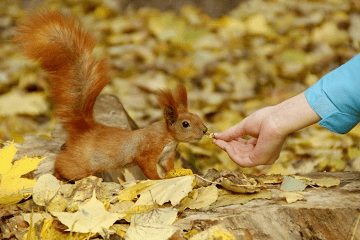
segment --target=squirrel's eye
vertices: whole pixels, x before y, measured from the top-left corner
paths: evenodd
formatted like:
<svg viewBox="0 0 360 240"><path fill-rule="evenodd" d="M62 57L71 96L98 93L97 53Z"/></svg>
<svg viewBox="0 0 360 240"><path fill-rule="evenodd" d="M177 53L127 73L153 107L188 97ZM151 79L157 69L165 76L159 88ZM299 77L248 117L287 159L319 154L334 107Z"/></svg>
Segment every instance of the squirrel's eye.
<svg viewBox="0 0 360 240"><path fill-rule="evenodd" d="M185 129L186 128L190 126L189 122L185 121L183 123L182 121L182 125Z"/></svg>

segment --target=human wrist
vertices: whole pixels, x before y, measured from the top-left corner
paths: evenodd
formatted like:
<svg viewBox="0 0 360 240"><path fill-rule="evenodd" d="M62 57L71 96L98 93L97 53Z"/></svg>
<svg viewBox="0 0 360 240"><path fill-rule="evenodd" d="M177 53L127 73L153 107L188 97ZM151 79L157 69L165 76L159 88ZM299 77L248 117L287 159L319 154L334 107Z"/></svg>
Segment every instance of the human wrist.
<svg viewBox="0 0 360 240"><path fill-rule="evenodd" d="M307 101L304 92L291 98L272 107L272 110L268 119L273 122L276 127L276 131L279 135L286 136L294 132L303 128L311 125L321 120L321 119L317 114L310 106Z"/></svg>

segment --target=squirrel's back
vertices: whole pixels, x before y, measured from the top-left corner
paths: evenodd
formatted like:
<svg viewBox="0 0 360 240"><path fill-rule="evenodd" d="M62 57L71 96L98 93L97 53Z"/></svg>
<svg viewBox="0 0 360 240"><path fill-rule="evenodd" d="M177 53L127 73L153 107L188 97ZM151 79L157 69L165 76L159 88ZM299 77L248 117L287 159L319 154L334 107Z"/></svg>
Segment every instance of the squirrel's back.
<svg viewBox="0 0 360 240"><path fill-rule="evenodd" d="M52 99L56 102L57 116L68 131L69 136L73 136L80 131L85 131L91 128L95 124L93 116L93 107L97 97L109 80L107 73L109 69L108 63L105 59L95 62L92 52L96 42L93 36L84 30L80 24L77 24L74 17L66 17L56 11L41 11L30 15L26 21L21 23L17 29L18 34L13 38L14 42L20 43L24 55L31 59L38 60L44 70L48 73L50 84L50 91Z"/></svg>

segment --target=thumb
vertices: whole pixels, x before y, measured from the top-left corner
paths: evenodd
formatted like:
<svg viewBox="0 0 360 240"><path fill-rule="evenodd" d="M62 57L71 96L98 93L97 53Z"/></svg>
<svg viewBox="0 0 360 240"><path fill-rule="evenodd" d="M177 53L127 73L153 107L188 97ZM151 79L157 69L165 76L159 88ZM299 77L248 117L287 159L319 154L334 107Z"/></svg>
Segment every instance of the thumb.
<svg viewBox="0 0 360 240"><path fill-rule="evenodd" d="M231 141L231 140L239 138L247 134L245 127L246 119L244 119L244 120L237 124L231 127L224 131L217 133L215 133L215 137L216 139L220 139L226 141Z"/></svg>

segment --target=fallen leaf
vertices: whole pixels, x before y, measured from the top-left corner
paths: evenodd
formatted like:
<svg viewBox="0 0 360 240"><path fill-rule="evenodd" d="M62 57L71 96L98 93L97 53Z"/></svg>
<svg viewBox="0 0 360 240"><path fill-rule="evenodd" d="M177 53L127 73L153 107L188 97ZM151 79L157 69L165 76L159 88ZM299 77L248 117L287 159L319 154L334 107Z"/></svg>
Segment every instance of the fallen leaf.
<svg viewBox="0 0 360 240"><path fill-rule="evenodd" d="M43 212L36 212L32 213L22 213L22 215L24 218L24 220L30 224L31 221L35 224L40 221L44 221L43 220L48 218L52 218L52 217L49 213Z"/></svg>
<svg viewBox="0 0 360 240"><path fill-rule="evenodd" d="M115 213L110 213L105 210L103 203L96 199L95 189L93 195L89 202L81 206L79 206L79 210L75 213L61 212L52 212L51 214L55 216L65 225L69 228L68 231L84 233L98 233L103 231L103 229L107 229L114 224L114 222L121 218L123 215Z"/></svg>
<svg viewBox="0 0 360 240"><path fill-rule="evenodd" d="M327 187L338 186L340 183L340 179L332 178L322 178L320 179L312 179L312 183L314 183L316 185L320 187L325 187L329 188Z"/></svg>
<svg viewBox="0 0 360 240"><path fill-rule="evenodd" d="M40 176L38 180L36 182L33 188L33 199L36 204L40 206L47 206L55 196L58 192L60 188L60 184L59 180L54 177L54 176L50 174L46 174L41 176Z"/></svg>
<svg viewBox="0 0 360 240"><path fill-rule="evenodd" d="M166 173L165 176L166 179L178 177L189 175L193 175L193 173L191 169L179 168L175 168L177 169L173 169Z"/></svg>
<svg viewBox="0 0 360 240"><path fill-rule="evenodd" d="M353 159L360 156L360 150L359 148L351 147L353 148L348 148L348 154L350 159Z"/></svg>
<svg viewBox="0 0 360 240"><path fill-rule="evenodd" d="M219 191L219 195L217 201L209 207L212 209L224 206L240 204L244 204L252 200L257 199L271 199L272 193L271 195L271 191L267 190L263 190L261 191L256 193L248 194L229 194L229 192L227 192Z"/></svg>
<svg viewBox="0 0 360 240"><path fill-rule="evenodd" d="M130 222L132 217L137 214L141 214L142 213L147 212L155 208L155 206L153 205L142 205L136 206L132 205L132 207L126 211L124 211L125 217L124 215L124 219L128 222Z"/></svg>
<svg viewBox="0 0 360 240"><path fill-rule="evenodd" d="M21 114L38 115L46 113L48 110L48 102L47 102L44 94L38 93L26 94L19 91L13 91L0 97L0 116L7 116L17 114Z"/></svg>
<svg viewBox="0 0 360 240"><path fill-rule="evenodd" d="M303 191L307 186L307 185L304 181L297 179L294 178L289 176L284 176L284 179L280 187L281 190L288 191Z"/></svg>
<svg viewBox="0 0 360 240"><path fill-rule="evenodd" d="M13 158L17 150L16 149L13 142L10 145L0 150L0 172L1 176L0 189L0 204L14 204L18 202L24 198L31 196L31 191L25 190L31 188L35 185L35 180L25 178L21 178L21 176L32 171L36 169L38 165L43 159L37 158L32 158L24 157L12 164Z"/></svg>
<svg viewBox="0 0 360 240"><path fill-rule="evenodd" d="M266 18L261 14L256 14L249 17L249 18L246 22L246 30L249 34L270 36L273 37L276 33L270 27L267 22Z"/></svg>
<svg viewBox="0 0 360 240"><path fill-rule="evenodd" d="M227 229L224 226L220 224L211 227L203 231L192 236L189 240L194 240L213 239L231 240L235 240L236 239L234 235Z"/></svg>
<svg viewBox="0 0 360 240"><path fill-rule="evenodd" d="M211 185L207 187L203 187L193 190L193 191L197 192L195 195L196 197L192 199L188 202L187 207L191 209L203 209L208 207L216 201L218 197L218 189L215 185Z"/></svg>
<svg viewBox="0 0 360 240"><path fill-rule="evenodd" d="M127 224L113 224L115 225L111 226L110 230L114 231L117 234L124 238L125 235L129 227L129 225Z"/></svg>
<svg viewBox="0 0 360 240"><path fill-rule="evenodd" d="M293 203L300 200L305 200L304 196L303 196L302 192L296 191L289 192L287 191L283 191L278 194L279 197L281 197L285 198L288 203Z"/></svg>
<svg viewBox="0 0 360 240"><path fill-rule="evenodd" d="M252 193L259 192L261 189L261 187L255 184L254 185L250 184L237 184L226 178L222 178L219 184L228 190L238 193Z"/></svg>
<svg viewBox="0 0 360 240"><path fill-rule="evenodd" d="M156 203L160 205L164 204L166 202L170 201L172 205L178 204L183 198L187 196L192 189L195 177L192 175L185 176L176 178L159 180L155 184L140 192L140 196L134 206L143 205L152 205Z"/></svg>
<svg viewBox="0 0 360 240"><path fill-rule="evenodd" d="M177 217L177 210L174 208L163 208L161 209L155 209L141 214L137 214L132 217L130 226L125 235L125 239L138 240L166 240L170 238L178 229L178 227L172 226Z"/></svg>
<svg viewBox="0 0 360 240"><path fill-rule="evenodd" d="M119 202L128 201L130 201L138 197L136 196L143 190L156 183L155 181L147 180L135 184L135 182L125 182L128 184L122 184L123 187L125 187L125 189L121 190L117 198L118 198ZM129 187L126 186L128 185Z"/></svg>

